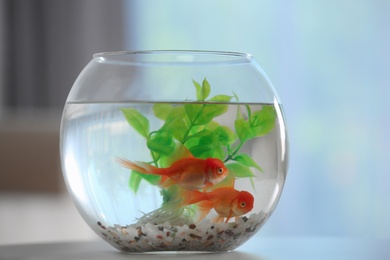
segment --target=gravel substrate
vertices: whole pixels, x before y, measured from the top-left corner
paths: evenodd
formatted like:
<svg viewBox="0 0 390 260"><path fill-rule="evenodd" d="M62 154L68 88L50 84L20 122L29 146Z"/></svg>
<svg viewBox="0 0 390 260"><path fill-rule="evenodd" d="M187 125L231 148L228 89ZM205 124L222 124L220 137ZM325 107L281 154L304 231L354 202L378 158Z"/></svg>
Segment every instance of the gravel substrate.
<svg viewBox="0 0 390 260"><path fill-rule="evenodd" d="M256 214L252 214L249 218L245 217L240 217L236 222L228 222L214 223L207 219L195 224L176 226L171 225L167 222L160 224L152 223L140 224L136 224L125 226L116 225L112 226L105 226L100 222L96 222L99 228L102 236L105 240L120 250L126 252L141 252L164 251L200 251L209 252L233 250L239 246L252 236L261 226L266 218L266 214L260 213Z"/></svg>

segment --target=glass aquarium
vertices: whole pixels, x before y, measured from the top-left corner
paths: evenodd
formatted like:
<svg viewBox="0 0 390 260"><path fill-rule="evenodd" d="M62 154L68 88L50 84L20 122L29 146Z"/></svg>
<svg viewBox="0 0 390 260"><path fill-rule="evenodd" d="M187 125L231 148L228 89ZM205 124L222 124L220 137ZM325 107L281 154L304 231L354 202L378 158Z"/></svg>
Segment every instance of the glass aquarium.
<svg viewBox="0 0 390 260"><path fill-rule="evenodd" d="M187 251L217 252L235 249L256 233L274 210L282 192L286 177L288 161L288 144L286 127L281 104L270 82L264 72L249 54L225 52L197 51L130 51L95 54L76 80L67 99L63 113L61 128L61 159L63 173L68 190L80 213L88 225L101 237L116 248L124 252Z"/></svg>

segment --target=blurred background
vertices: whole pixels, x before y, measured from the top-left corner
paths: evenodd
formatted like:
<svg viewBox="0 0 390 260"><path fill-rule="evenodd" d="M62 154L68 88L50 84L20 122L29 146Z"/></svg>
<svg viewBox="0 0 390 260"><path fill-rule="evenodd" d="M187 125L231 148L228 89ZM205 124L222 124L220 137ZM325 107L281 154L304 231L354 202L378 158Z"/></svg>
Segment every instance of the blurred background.
<svg viewBox="0 0 390 260"><path fill-rule="evenodd" d="M290 142L290 166L285 188L277 209L258 235L263 236L353 236L390 237L390 213L389 168L390 140L387 135L390 131L390 119L387 101L390 95L390 2L386 0L273 1L269 0L211 1L150 0L146 1L106 0L0 0L0 244L98 238L84 223L67 195L61 175L59 156L59 129L62 109L71 86L82 69L90 60L93 53L118 50L183 49L234 51L251 53L269 76L282 101L287 119Z"/></svg>

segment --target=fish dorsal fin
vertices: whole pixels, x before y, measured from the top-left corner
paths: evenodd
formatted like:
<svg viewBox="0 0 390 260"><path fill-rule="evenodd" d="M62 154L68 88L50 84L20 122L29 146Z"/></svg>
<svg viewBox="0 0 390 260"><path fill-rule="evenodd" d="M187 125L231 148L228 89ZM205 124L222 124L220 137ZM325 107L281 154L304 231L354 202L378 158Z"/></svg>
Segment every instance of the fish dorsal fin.
<svg viewBox="0 0 390 260"><path fill-rule="evenodd" d="M169 155L162 155L160 159L160 167L165 168L166 168L170 166L175 162L181 159L185 158L189 158L193 157L193 156L186 146L180 143L176 143L176 145L174 151Z"/></svg>
<svg viewBox="0 0 390 260"><path fill-rule="evenodd" d="M234 188L235 182L235 177L231 174L229 174L224 180L216 184L209 186L206 187L206 191L210 192L211 191L221 188Z"/></svg>

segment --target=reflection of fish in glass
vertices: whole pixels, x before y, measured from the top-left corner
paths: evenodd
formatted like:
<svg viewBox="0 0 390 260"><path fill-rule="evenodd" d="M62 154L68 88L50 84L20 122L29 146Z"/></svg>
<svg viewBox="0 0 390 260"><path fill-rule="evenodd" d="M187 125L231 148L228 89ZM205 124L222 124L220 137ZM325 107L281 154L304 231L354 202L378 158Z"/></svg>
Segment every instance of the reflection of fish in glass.
<svg viewBox="0 0 390 260"><path fill-rule="evenodd" d="M237 217L252 211L254 199L253 195L246 191L239 191L232 188L220 188L210 192L188 191L184 192L183 197L184 195L183 205L197 204L200 212L200 216L198 221L202 220L210 211L213 207L219 216L214 219L215 222L221 222L225 217L227 222L232 217Z"/></svg>
<svg viewBox="0 0 390 260"><path fill-rule="evenodd" d="M119 162L125 167L140 173L143 174L153 174L162 176L161 186L165 188L177 184L187 190L197 190L214 185L225 179L228 174L228 171L221 160L214 158L201 159L193 157L186 157L174 162L169 168L159 168L143 162L133 162L123 159L119 159Z"/></svg>

